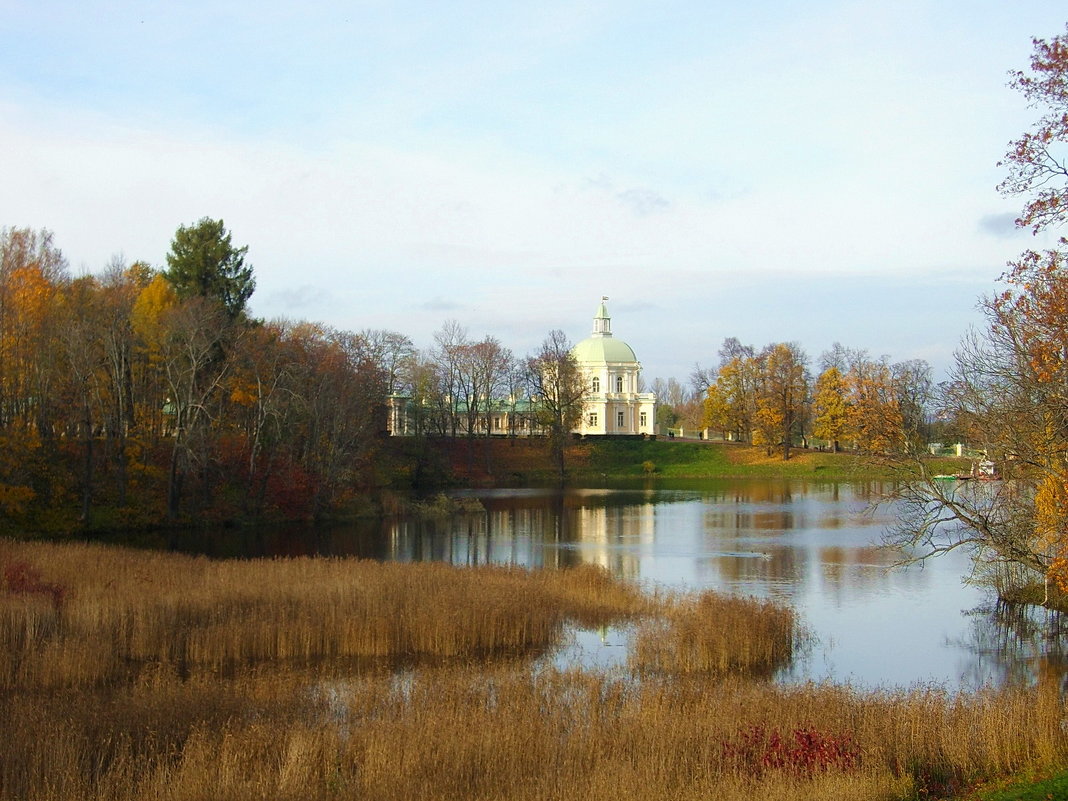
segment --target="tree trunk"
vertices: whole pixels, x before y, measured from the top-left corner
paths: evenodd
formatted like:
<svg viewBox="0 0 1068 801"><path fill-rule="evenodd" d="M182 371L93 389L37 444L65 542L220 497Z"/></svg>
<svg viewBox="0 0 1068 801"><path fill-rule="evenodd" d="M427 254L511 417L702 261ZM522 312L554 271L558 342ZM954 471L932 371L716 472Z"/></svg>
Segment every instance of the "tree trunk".
<svg viewBox="0 0 1068 801"><path fill-rule="evenodd" d="M83 405L83 415L82 426L84 435L82 504L81 521L87 528L90 523L90 516L92 492L93 468L93 437L90 405L87 399Z"/></svg>

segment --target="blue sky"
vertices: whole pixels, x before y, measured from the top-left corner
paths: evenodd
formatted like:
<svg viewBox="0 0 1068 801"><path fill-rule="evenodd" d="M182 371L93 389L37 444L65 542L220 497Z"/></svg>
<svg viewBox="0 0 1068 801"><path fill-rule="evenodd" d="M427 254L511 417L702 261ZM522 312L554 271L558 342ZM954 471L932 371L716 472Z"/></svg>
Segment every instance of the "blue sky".
<svg viewBox="0 0 1068 801"><path fill-rule="evenodd" d="M1022 201L998 196L999 158L1036 115L1006 84L1009 69L1027 67L1033 38L1063 33L1068 11L1047 0L843 2L498 2L65 2L0 0L0 224L51 229L75 271L98 272L115 253L161 266L176 228L205 216L222 218L255 267L258 287L250 306L260 316L319 320L343 329L390 328L426 347L445 320L457 319L476 338L491 333L520 355L534 350L552 327L585 338L599 298L607 294L615 333L635 347L647 377L687 377L696 361L709 366L728 335L755 345L797 340L814 359L835 341L899 359L926 358L941 373L966 327L981 322L975 305L1020 250L1054 243L1011 228Z"/></svg>

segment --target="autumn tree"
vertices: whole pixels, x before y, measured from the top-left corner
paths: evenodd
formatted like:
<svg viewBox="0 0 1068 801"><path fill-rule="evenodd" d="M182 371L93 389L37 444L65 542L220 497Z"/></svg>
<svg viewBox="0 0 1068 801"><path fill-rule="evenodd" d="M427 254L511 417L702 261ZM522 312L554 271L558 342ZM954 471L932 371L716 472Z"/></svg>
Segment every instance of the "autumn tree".
<svg viewBox="0 0 1068 801"><path fill-rule="evenodd" d="M131 414L136 426L148 436L156 440L163 435L165 427L164 410L170 397L163 368L166 333L164 318L178 303L178 297L168 281L159 273L138 289L130 310L130 326L134 338L131 356Z"/></svg>
<svg viewBox="0 0 1068 801"><path fill-rule="evenodd" d="M855 361L845 377L850 401L848 407L848 428L858 449L872 456L892 458L899 454L906 440L900 403L895 391L891 366L887 359L873 360L862 358Z"/></svg>
<svg viewBox="0 0 1068 801"><path fill-rule="evenodd" d="M1064 252L1068 241L1062 238L1054 250L1025 252L1002 277L1003 289L982 302L988 326L965 337L957 353L951 379L937 390L937 412L960 423L980 449L997 462L1005 482L993 485L968 483L965 488L932 479L921 459L909 464L897 486L903 523L894 531L893 542L907 547L918 558L967 546L983 565L994 567L1000 590L1033 577L1068 588L1068 260ZM1065 146L1068 141L1068 33L1048 40L1035 39L1030 72L1014 71L1011 83L1040 113L1033 127L1012 143L1002 163L1009 171L1000 191L1024 196L1026 202L1017 224L1037 232L1068 221L1068 171Z"/></svg>
<svg viewBox="0 0 1068 801"><path fill-rule="evenodd" d="M848 422L850 418L845 379L837 367L831 366L824 370L817 379L813 403L813 436L829 441L833 452L840 451L840 443L848 434Z"/></svg>
<svg viewBox="0 0 1068 801"><path fill-rule="evenodd" d="M737 355L733 357L719 368L715 382L706 393L704 425L727 432L737 440L750 443L755 426L759 365L756 356Z"/></svg>
<svg viewBox="0 0 1068 801"><path fill-rule="evenodd" d="M753 444L762 444L768 448L781 447L784 460L788 460L794 437L803 434L802 427L807 402L809 380L807 368L807 357L797 343L779 343L765 347L756 361L758 372L758 386L755 402L754 428L759 440Z"/></svg>
<svg viewBox="0 0 1068 801"><path fill-rule="evenodd" d="M707 429L718 431L723 439L727 439L729 434L733 433L729 405L718 383L714 382L707 388L703 406L702 426Z"/></svg>
<svg viewBox="0 0 1068 801"><path fill-rule="evenodd" d="M232 235L225 227L223 221L205 217L192 225L179 227L171 243L170 250L166 257L168 267L164 274L181 298L202 297L219 302L230 320L235 320L242 314L255 286L252 267L245 264L248 246L236 247L232 244Z"/></svg>
<svg viewBox="0 0 1068 801"><path fill-rule="evenodd" d="M1008 168L1008 176L998 187L1005 195L1024 195L1027 199L1017 224L1022 227L1031 227L1036 233L1046 228L1059 225L1068 220L1068 32L1047 40L1034 38L1030 72L1019 70L1011 72L1010 85L1021 93L1031 106L1039 110L1039 116L1029 131L1009 144L1009 149L999 165Z"/></svg>
<svg viewBox="0 0 1068 801"><path fill-rule="evenodd" d="M903 524L894 531L894 541L911 546L921 556L967 546L987 564L1001 565L1001 575L1012 575L1011 565L1022 567L1043 579L1068 579L1068 507L1063 504L1068 473L1068 271L1064 255L1058 251L1025 255L1004 278L1005 289L982 303L988 322L986 330L965 338L957 352L950 380L938 391L938 410L963 421L976 446L998 463L1004 485L961 488L932 478L922 458L907 463L898 486Z"/></svg>
<svg viewBox="0 0 1068 801"><path fill-rule="evenodd" d="M274 321L246 330L233 351L233 365L227 380L231 426L241 434L244 453L244 511L254 516L263 515L268 486L280 461L284 460L289 431L296 421L294 398L297 392L294 377L299 370L296 355L286 340L291 326L284 321Z"/></svg>
<svg viewBox="0 0 1068 801"><path fill-rule="evenodd" d="M61 285L67 281L67 263L48 230L0 228L0 423L6 424L16 420L36 428L39 435L47 439L52 435L51 424L53 395L50 391L56 362L55 299Z"/></svg>

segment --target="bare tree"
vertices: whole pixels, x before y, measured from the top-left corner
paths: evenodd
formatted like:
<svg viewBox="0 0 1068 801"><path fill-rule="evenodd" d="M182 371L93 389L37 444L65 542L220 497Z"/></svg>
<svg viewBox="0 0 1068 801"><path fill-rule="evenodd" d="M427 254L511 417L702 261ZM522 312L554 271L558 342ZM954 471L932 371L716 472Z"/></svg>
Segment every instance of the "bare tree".
<svg viewBox="0 0 1068 801"><path fill-rule="evenodd" d="M173 416L173 446L168 477L167 514L170 521L177 518L185 480L194 466L203 467L207 454L210 407L214 395L221 389L229 364L221 348L222 338L237 333L237 329L231 325L224 308L208 298L190 297L162 314L159 348Z"/></svg>
<svg viewBox="0 0 1068 801"><path fill-rule="evenodd" d="M586 397L587 384L571 351L572 345L561 330L552 330L536 355L527 358L527 373L532 399L536 405L536 421L547 434L551 458L556 467L559 481L563 482L565 475L565 447L572 431L580 422Z"/></svg>
<svg viewBox="0 0 1068 801"><path fill-rule="evenodd" d="M387 395L399 394L410 391L410 380L407 374L410 363L416 352L414 345L408 336L394 331L375 329L364 329L357 335L366 343L367 355L385 372Z"/></svg>
<svg viewBox="0 0 1068 801"><path fill-rule="evenodd" d="M458 403L462 392L461 381L462 362L468 342L467 329L454 320L448 320L434 335L435 345L430 354L436 366L437 390L436 404L445 424L442 431L454 437L458 434L459 423Z"/></svg>

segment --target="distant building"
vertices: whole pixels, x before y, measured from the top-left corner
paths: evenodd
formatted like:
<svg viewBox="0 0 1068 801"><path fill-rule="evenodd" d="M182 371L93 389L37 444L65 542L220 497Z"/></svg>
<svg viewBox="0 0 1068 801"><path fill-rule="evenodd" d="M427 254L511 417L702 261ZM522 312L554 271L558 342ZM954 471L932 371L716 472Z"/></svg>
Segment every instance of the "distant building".
<svg viewBox="0 0 1068 801"><path fill-rule="evenodd" d="M580 424L572 432L585 436L629 436L652 435L656 433L656 394L639 391L641 366L629 344L613 337L604 297L594 316L592 335L578 343L571 352L586 380L586 398ZM472 433L479 435L526 436L544 433L535 421L536 402L528 398L511 397L482 402ZM388 399L389 432L394 435L409 435L417 433L416 420L433 412L416 408L410 396L394 395ZM455 401L447 413L456 416L456 430L458 434L468 435L466 406Z"/></svg>
<svg viewBox="0 0 1068 801"><path fill-rule="evenodd" d="M613 336L606 304L607 298L603 298L593 318L593 333L573 347L572 354L587 380L587 397L581 423L574 431L583 435L652 435L656 433L656 394L639 392L641 366L632 349L627 343Z"/></svg>

